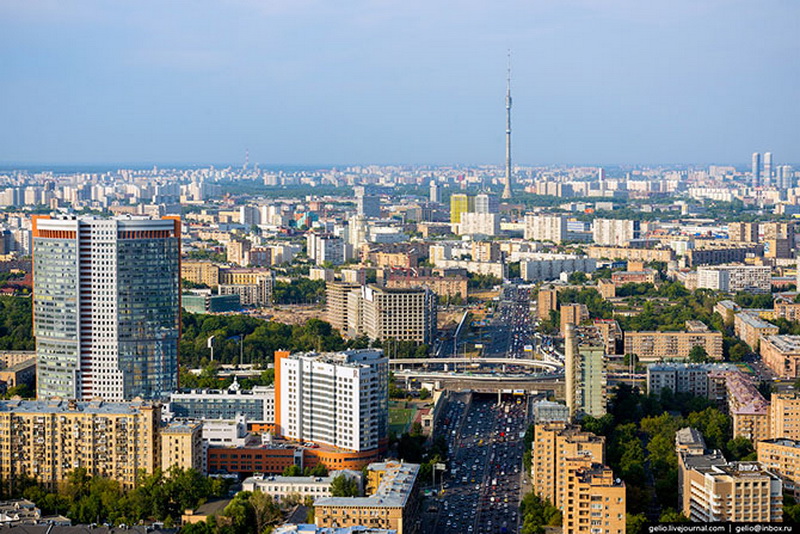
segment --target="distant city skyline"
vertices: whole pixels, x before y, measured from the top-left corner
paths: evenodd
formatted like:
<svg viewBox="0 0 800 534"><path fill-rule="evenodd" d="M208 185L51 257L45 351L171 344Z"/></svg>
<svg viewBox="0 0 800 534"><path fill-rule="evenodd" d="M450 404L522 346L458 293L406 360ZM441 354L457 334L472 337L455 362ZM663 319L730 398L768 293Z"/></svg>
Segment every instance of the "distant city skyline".
<svg viewBox="0 0 800 534"><path fill-rule="evenodd" d="M641 2L631 0L543 2L489 1L429 3L415 0L399 5L363 0L334 5L314 0L267 4L253 0L135 5L88 0L76 6L59 3L11 1L0 4L0 82L5 96L0 104L0 167L63 165L241 165L248 150L251 166L426 165L504 165L506 53L511 48L514 56L514 160L522 166L583 165L731 164L747 169L752 152L772 152L775 165L800 163L795 125L800 121L800 108L796 100L800 38L793 26L800 16L800 4L789 0L692 2L688 0Z"/></svg>

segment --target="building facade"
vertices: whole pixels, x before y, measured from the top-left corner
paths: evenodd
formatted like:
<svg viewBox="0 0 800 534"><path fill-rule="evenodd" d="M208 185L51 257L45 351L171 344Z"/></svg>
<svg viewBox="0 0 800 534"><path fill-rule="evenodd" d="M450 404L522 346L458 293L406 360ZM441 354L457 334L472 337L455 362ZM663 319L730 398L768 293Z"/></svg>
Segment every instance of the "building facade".
<svg viewBox="0 0 800 534"><path fill-rule="evenodd" d="M365 349L323 354L309 353L290 354L278 351L275 359L276 431L285 438L301 442L314 442L354 452L375 450L386 446L388 437L388 360L380 350Z"/></svg>
<svg viewBox="0 0 800 534"><path fill-rule="evenodd" d="M66 398L91 399L95 397L119 401L135 398L163 398L177 387L177 357L180 320L180 220L124 217L113 219L63 217L58 218L35 217L33 223L34 247L34 332L37 342L37 391L39 399L56 396Z"/></svg>

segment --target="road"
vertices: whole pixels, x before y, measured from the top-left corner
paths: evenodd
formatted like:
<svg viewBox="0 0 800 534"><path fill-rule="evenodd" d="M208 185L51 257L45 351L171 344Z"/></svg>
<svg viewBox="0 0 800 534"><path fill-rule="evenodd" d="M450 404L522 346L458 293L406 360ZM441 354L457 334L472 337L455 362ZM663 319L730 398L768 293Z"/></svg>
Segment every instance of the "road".
<svg viewBox="0 0 800 534"><path fill-rule="evenodd" d="M440 534L457 533L518 533L520 492L523 446L520 437L527 427L528 417L525 400L520 397L506 396L499 406L493 396L475 396L468 407L462 402L450 403L439 430L446 438L451 451L449 464L450 472L443 485L444 492L439 503L437 520L425 532Z"/></svg>

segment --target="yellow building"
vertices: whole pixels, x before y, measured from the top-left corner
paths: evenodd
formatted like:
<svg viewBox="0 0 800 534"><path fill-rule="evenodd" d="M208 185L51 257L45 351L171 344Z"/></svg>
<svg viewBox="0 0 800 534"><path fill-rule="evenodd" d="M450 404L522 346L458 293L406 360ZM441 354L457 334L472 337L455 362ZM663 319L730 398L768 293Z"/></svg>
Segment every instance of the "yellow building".
<svg viewBox="0 0 800 534"><path fill-rule="evenodd" d="M800 336L794 335L768 335L760 338L759 347L763 362L767 366L777 375L782 378L789 379L797 378L800 371Z"/></svg>
<svg viewBox="0 0 800 534"><path fill-rule="evenodd" d="M704 348L710 359L723 360L723 336L721 332L685 332L625 331L624 336L624 354L636 354L640 360L646 361L669 360L680 360L687 359L692 349L698 345Z"/></svg>
<svg viewBox="0 0 800 534"><path fill-rule="evenodd" d="M757 460L762 466L779 476L783 482L783 490L793 495L796 500L800 497L800 441L783 438L778 438L756 442Z"/></svg>
<svg viewBox="0 0 800 534"><path fill-rule="evenodd" d="M594 463L568 471L568 479L564 497L563 518L563 531L573 534L624 534L626 529L626 490L624 482L615 477L611 469L603 465Z"/></svg>
<svg viewBox="0 0 800 534"><path fill-rule="evenodd" d="M794 440L800 440L800 395L796 392L792 393L775 393L771 396L771 400L769 408L769 417L770 427L769 438L776 439L782 438Z"/></svg>
<svg viewBox="0 0 800 534"><path fill-rule="evenodd" d="M541 423L535 426L532 450L531 479L534 492L560 508L567 483L566 468L568 461L581 461L590 463L604 463L604 439L588 432L583 432L577 427L564 422Z"/></svg>
<svg viewBox="0 0 800 534"><path fill-rule="evenodd" d="M161 468L164 473L168 473L173 468L184 469L194 469L204 474L204 451L202 439L202 424L198 422L173 422L161 430Z"/></svg>
<svg viewBox="0 0 800 534"><path fill-rule="evenodd" d="M314 505L314 517L316 526L329 528L358 526L396 530L397 534L413 534L419 531L419 465L389 461L384 463L371 464L367 467L368 473L367 489L371 494L366 497L330 497L318 499Z"/></svg>
<svg viewBox="0 0 800 534"><path fill-rule="evenodd" d="M184 279L196 284L204 284L210 287L216 287L219 282L219 277L220 267L210 262L192 261L181 261L181 277Z"/></svg>
<svg viewBox="0 0 800 534"><path fill-rule="evenodd" d="M7 482L26 475L53 489L75 468L85 468L90 476L99 476L116 480L125 488L133 488L141 472L151 474L158 466L160 455L159 427L160 423L160 406L136 401L121 403L108 403L98 400L87 402L53 400L43 401L0 401L0 479Z"/></svg>
<svg viewBox="0 0 800 534"><path fill-rule="evenodd" d="M742 311L734 315L734 329L735 335L744 341L754 351L759 352L761 336L767 336L776 335L780 332L778 327L768 322L763 320L758 316L752 313L746 311Z"/></svg>
<svg viewBox="0 0 800 534"><path fill-rule="evenodd" d="M599 292L603 298L607 299L616 298L616 284L612 280L604 279L600 279L597 283L597 287Z"/></svg>
<svg viewBox="0 0 800 534"><path fill-rule="evenodd" d="M450 223L461 223L461 213L471 212L473 209L474 198L465 194L457 193L450 196Z"/></svg>
<svg viewBox="0 0 800 534"><path fill-rule="evenodd" d="M565 304L560 307L560 332L562 336L565 334L566 329L566 325L571 323L577 327L590 319L588 308L585 304Z"/></svg>

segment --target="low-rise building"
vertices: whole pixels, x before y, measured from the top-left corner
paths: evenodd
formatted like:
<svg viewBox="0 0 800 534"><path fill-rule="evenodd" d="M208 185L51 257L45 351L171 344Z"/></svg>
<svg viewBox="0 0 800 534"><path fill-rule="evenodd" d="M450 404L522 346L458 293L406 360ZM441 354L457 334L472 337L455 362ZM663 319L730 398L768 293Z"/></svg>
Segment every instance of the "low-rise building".
<svg viewBox="0 0 800 534"><path fill-rule="evenodd" d="M167 474L174 468L185 470L194 469L205 475L205 457L202 436L202 424L198 422L190 422L171 422L161 429L161 470Z"/></svg>
<svg viewBox="0 0 800 534"><path fill-rule="evenodd" d="M616 271L612 273L612 281L616 287L618 287L630 283L646 283L655 284L658 279L658 271L654 269L646 269L639 271Z"/></svg>
<svg viewBox="0 0 800 534"><path fill-rule="evenodd" d="M202 292L184 293L181 298L181 305L187 312L204 314L211 313L221 313L235 311L241 309L240 297L236 294L222 295L213 295L209 290Z"/></svg>
<svg viewBox="0 0 800 534"><path fill-rule="evenodd" d="M233 386L225 390L200 389L196 390L183 390L170 394L170 399L165 411L167 416L182 419L205 420L234 420L244 415L249 423L258 423L273 424L275 420L275 389L270 386L256 386L249 390L241 390L235 381L237 388Z"/></svg>
<svg viewBox="0 0 800 534"><path fill-rule="evenodd" d="M315 524L321 527L337 527L362 526L372 528L380 528L396 530L398 534L413 534L419 531L420 524L419 507L419 465L395 462L385 462L368 466L369 488L375 487L375 491L366 497L332 497L317 499L314 508ZM378 486L372 486L376 480Z"/></svg>
<svg viewBox="0 0 800 534"><path fill-rule="evenodd" d="M790 321L800 321L800 302L792 302L784 298L777 298L774 303L774 318L781 318Z"/></svg>
<svg viewBox="0 0 800 534"><path fill-rule="evenodd" d="M343 470L341 471L332 471L326 476L296 476L260 475L246 478L242 484L242 490L253 492L258 491L270 495L276 502L280 502L287 497L298 497L302 500L309 496L313 501L326 497L331 497L331 485L337 476L343 476L357 481L359 488L363 487L361 471Z"/></svg>
<svg viewBox="0 0 800 534"><path fill-rule="evenodd" d="M19 386L26 385L33 388L36 376L36 360L35 356L27 360L16 363L14 365L0 369L0 382L4 383L8 389Z"/></svg>

